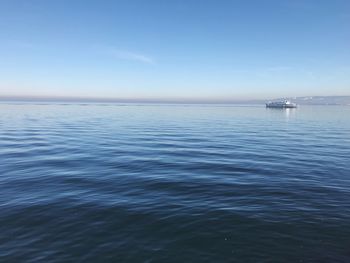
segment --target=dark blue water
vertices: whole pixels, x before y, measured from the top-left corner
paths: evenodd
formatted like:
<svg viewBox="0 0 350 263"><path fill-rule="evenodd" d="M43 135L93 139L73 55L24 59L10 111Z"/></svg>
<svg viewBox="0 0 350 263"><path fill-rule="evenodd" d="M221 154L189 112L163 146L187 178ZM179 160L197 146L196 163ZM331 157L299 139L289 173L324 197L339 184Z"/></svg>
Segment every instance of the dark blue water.
<svg viewBox="0 0 350 263"><path fill-rule="evenodd" d="M350 107L332 106L317 106L286 110L265 109L259 106L162 105L64 104L4 104L0 105L0 262L350 262Z"/></svg>

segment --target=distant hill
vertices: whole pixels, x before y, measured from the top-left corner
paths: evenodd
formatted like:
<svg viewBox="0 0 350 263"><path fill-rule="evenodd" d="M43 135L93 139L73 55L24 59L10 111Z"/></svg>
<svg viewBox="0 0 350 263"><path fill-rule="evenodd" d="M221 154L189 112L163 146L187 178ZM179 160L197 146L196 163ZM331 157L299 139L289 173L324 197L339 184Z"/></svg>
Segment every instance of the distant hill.
<svg viewBox="0 0 350 263"><path fill-rule="evenodd" d="M300 105L350 105L350 96L309 96L307 97L293 97L276 99L276 100L280 100L287 99Z"/></svg>

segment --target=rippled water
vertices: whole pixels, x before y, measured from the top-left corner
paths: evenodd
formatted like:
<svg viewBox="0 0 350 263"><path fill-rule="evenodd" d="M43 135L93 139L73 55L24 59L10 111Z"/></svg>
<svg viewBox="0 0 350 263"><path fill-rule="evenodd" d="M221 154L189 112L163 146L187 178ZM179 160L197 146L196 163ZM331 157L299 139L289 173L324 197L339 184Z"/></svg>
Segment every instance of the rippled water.
<svg viewBox="0 0 350 263"><path fill-rule="evenodd" d="M1 103L0 108L0 262L350 262L350 107L332 106L308 106L287 110L266 109L260 106L176 105L52 104L11 104Z"/></svg>

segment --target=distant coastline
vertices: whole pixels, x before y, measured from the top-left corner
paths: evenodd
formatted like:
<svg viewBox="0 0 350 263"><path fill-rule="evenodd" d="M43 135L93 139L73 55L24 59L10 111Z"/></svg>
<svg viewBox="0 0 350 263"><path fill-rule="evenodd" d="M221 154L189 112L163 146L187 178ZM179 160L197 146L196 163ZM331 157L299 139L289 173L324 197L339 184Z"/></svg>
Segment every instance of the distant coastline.
<svg viewBox="0 0 350 263"><path fill-rule="evenodd" d="M350 96L314 96L294 97L274 98L265 100L261 99L251 100L218 99L196 99L182 98L184 99L176 98L167 98L163 99L157 98L103 98L81 97L50 97L28 96L0 96L0 102L54 102L77 103L139 103L172 104L264 104L268 101L287 99L292 101L300 105L350 105Z"/></svg>
<svg viewBox="0 0 350 263"><path fill-rule="evenodd" d="M300 105L350 105L350 96L307 96L303 97L289 97L284 99L286 99L290 100Z"/></svg>

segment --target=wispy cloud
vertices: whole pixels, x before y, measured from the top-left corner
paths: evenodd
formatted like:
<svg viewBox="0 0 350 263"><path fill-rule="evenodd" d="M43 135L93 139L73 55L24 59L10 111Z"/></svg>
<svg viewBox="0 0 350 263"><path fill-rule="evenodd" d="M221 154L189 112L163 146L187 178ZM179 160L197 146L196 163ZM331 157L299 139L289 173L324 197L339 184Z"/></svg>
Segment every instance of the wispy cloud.
<svg viewBox="0 0 350 263"><path fill-rule="evenodd" d="M143 54L133 52L125 50L113 49L112 50L111 48L110 53L113 57L117 59L128 60L144 63L149 64L155 64L155 60L151 57Z"/></svg>

